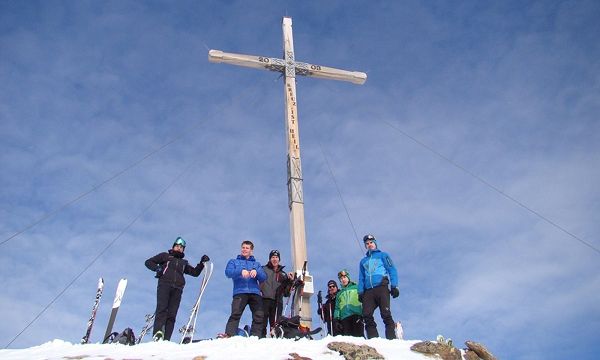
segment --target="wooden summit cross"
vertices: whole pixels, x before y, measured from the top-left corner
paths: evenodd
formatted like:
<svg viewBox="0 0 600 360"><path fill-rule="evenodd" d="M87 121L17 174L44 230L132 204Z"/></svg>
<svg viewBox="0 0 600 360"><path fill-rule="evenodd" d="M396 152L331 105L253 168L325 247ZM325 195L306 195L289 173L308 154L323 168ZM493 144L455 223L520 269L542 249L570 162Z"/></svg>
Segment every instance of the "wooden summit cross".
<svg viewBox="0 0 600 360"><path fill-rule="evenodd" d="M284 49L284 59L222 52L218 50L209 50L209 62L220 62L229 64L273 71L282 73L284 77L285 108L288 155L287 163L288 175L288 197L290 212L290 226L293 269L301 277L304 264L307 260L303 198L302 173L301 166L295 77L298 75L351 82L357 84L362 84L366 81L367 75L361 72L354 72L295 61L292 32L292 18L284 17L282 22ZM293 307L301 317L303 325L310 327L312 322L310 302L310 296L314 293L312 278L305 270L305 283L302 296L297 296Z"/></svg>

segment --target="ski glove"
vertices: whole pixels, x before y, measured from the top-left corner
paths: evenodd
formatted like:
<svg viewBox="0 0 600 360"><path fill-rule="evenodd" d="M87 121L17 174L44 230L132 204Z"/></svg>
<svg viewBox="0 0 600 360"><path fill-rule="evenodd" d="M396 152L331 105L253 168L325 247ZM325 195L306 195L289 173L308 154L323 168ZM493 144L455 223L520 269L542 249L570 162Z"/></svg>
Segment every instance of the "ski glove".
<svg viewBox="0 0 600 360"><path fill-rule="evenodd" d="M305 284L304 283L300 278L297 278L293 284L292 286L295 288L297 288Z"/></svg>
<svg viewBox="0 0 600 360"><path fill-rule="evenodd" d="M393 298L397 298L399 295L399 291L397 287L392 287L390 293Z"/></svg>
<svg viewBox="0 0 600 360"><path fill-rule="evenodd" d="M363 300L363 294L358 294L359 303L360 301L362 304Z"/></svg>
<svg viewBox="0 0 600 360"><path fill-rule="evenodd" d="M159 264L156 269L156 273L155 278L160 278L163 274L163 270L164 272L163 266L160 264Z"/></svg>
<svg viewBox="0 0 600 360"><path fill-rule="evenodd" d="M322 291L318 291L317 297L318 301L317 300L318 304L322 304Z"/></svg>
<svg viewBox="0 0 600 360"><path fill-rule="evenodd" d="M201 261L202 263L210 261L210 260L209 256L205 255L204 254L201 258Z"/></svg>

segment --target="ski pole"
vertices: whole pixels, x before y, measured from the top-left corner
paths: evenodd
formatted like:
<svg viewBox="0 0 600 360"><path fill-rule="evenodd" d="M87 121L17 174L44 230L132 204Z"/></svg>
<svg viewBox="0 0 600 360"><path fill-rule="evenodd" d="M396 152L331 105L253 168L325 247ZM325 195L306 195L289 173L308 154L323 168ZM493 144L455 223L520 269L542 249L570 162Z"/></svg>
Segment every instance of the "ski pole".
<svg viewBox="0 0 600 360"><path fill-rule="evenodd" d="M331 333L332 336L336 336L334 334L333 322L332 309L331 311L332 304L330 303L328 307L329 309L329 318Z"/></svg>
<svg viewBox="0 0 600 360"><path fill-rule="evenodd" d="M298 310L298 311L299 316L302 310L302 305L304 294L304 287L305 275L307 267L307 261L305 260L303 265L302 272L302 277L300 287L300 294Z"/></svg>
<svg viewBox="0 0 600 360"><path fill-rule="evenodd" d="M297 274L294 274L294 277L292 285L290 289L290 295L287 300L283 312L284 316L286 312L289 304L290 300L291 299L295 297L296 287L295 288L296 282ZM292 315L292 308L290 311L290 318ZM292 294L293 291L293 296Z"/></svg>
<svg viewBox="0 0 600 360"><path fill-rule="evenodd" d="M318 301L318 305L320 316L321 329L323 329L323 325L324 325L323 321L323 317L322 298L322 292L323 291L319 290L317 296ZM322 335L322 330L321 332L321 337Z"/></svg>

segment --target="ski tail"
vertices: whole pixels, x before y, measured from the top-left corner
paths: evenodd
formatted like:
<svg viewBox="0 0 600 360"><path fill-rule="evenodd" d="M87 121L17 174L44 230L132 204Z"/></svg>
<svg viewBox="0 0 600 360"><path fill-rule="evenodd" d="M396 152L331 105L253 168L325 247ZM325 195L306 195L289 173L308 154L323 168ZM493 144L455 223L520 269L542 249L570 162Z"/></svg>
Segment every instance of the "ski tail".
<svg viewBox="0 0 600 360"><path fill-rule="evenodd" d="M97 290L95 300L92 308L92 312L87 324L87 328L85 334L81 340L81 344L85 344L89 343L90 336L99 306L100 300L102 296L104 287L104 281L102 277L100 277L98 283Z"/></svg>
<svg viewBox="0 0 600 360"><path fill-rule="evenodd" d="M105 341L111 336L114 323L127 285L127 279L121 279L118 284L116 292L110 317L104 337Z"/></svg>
<svg viewBox="0 0 600 360"><path fill-rule="evenodd" d="M404 338L404 330L401 322L399 320L396 324L395 329L397 339L399 339L403 340Z"/></svg>

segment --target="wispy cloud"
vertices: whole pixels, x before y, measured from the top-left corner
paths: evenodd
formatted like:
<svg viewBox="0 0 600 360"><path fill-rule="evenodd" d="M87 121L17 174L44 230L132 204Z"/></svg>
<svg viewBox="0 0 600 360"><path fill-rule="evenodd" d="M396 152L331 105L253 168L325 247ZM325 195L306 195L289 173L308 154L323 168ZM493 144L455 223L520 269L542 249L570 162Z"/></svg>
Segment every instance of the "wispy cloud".
<svg viewBox="0 0 600 360"><path fill-rule="evenodd" d="M207 290L198 337L210 337L223 330L230 309L231 283L222 275L225 262L237 254L242 239L255 240L257 258L264 263L271 248L282 249L283 264L290 264L282 84L277 74L208 63L206 48L281 57L281 15L293 16L297 60L368 72L369 79L363 87L299 77L298 92L309 266L319 290L344 267L355 276L363 250L356 238L372 231L399 268L401 296L391 304L396 318L404 322L407 338L432 338L440 332L460 342L470 337L488 344L503 359L593 358L598 346L574 349L577 339L593 340L599 330L598 253L497 192L503 192L597 248L600 153L598 11L595 2L563 3L448 4L365 4L354 2L319 4L228 3L171 5L133 2L83 3L55 6L46 3L2 4L0 14L0 123L2 175L0 179L0 232L3 239L118 173L111 181L1 247L0 307L11 326L0 329L3 346L21 330L113 240L115 244L11 346L33 346L55 337L76 342L83 333L98 277L103 276L107 283L94 334L102 334L118 278L131 280L116 326L138 328L155 306L155 279L143 265L145 259L168 248L176 235L188 239L187 258L194 263L206 252L215 263L215 273ZM199 287L196 280L189 279L178 318L182 323ZM166 193L120 237L120 233L162 192ZM486 185L448 160L486 181Z"/></svg>

